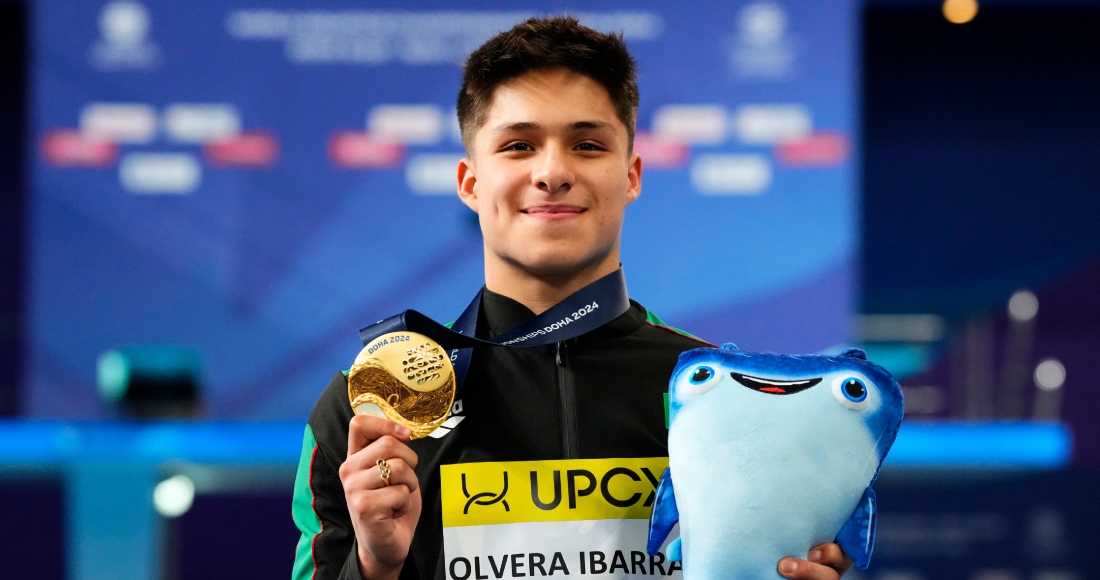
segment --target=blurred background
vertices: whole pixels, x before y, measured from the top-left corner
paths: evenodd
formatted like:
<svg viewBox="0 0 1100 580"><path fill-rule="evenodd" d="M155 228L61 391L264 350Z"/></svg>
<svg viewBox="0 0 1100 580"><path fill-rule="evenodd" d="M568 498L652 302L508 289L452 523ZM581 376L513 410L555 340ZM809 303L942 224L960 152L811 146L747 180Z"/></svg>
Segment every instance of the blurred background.
<svg viewBox="0 0 1100 580"><path fill-rule="evenodd" d="M471 48L528 16L569 10L595 29L622 30L639 63L641 98L636 146L645 163L644 196L627 211L623 260L632 296L676 327L748 350L821 353L858 345L903 381L908 417L877 486L882 512L873 567L845 577L879 580L1083 580L1098 577L1086 557L1100 534L1100 394L1089 384L1100 371L1100 127L1100 1L950 0L747 0L676 4L616 1L594 6L563 3L294 1L0 0L0 511L0 578L262 578L288 575L298 534L290 519L290 498L305 419L322 388L358 353L357 328L411 306L444 321L453 319L482 283L477 218L454 197L454 166L463 153L453 112L461 61Z"/></svg>

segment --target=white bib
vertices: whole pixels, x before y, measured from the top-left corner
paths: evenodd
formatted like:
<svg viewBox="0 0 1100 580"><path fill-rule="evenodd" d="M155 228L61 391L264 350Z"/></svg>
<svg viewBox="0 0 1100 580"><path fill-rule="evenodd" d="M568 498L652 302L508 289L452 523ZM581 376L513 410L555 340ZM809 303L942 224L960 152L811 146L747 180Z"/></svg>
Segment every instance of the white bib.
<svg viewBox="0 0 1100 580"><path fill-rule="evenodd" d="M681 580L680 563L669 562L664 552L651 556L646 553L649 516L659 477L668 464L668 458L631 458L454 464L441 467L442 503L446 575L449 580L494 580L506 578L670 578Z"/></svg>

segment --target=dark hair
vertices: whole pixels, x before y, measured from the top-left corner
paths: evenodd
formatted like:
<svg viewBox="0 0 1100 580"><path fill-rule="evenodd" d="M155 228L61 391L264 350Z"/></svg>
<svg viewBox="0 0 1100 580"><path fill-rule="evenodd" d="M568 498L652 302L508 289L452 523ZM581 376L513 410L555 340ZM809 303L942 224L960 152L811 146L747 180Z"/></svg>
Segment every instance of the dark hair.
<svg viewBox="0 0 1100 580"><path fill-rule="evenodd" d="M496 35L470 54L464 67L462 84L457 101L457 114L464 144L469 153L472 145L473 134L483 124L495 90L502 83L534 70L564 68L593 79L607 90L617 116L628 131L628 145L632 150L639 97L634 61L627 48L622 34L605 34L584 26L572 15L528 19L509 30Z"/></svg>

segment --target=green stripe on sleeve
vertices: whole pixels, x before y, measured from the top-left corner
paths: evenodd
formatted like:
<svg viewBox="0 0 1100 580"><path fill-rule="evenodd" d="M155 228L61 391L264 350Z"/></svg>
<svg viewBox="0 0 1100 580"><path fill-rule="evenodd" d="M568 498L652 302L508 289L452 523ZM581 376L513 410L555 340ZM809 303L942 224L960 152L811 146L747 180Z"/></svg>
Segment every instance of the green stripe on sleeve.
<svg viewBox="0 0 1100 580"><path fill-rule="evenodd" d="M307 424L304 434L303 444L294 485L292 505L292 518L301 533L296 550L292 576L292 580L307 580L312 578L315 572L315 564L312 550L314 538L322 531L322 524L313 507L314 495L311 487L312 461L317 448L317 443L311 427Z"/></svg>
<svg viewBox="0 0 1100 580"><path fill-rule="evenodd" d="M708 342L694 335L683 330L669 325L662 320L655 314L647 309L646 312L646 322L653 325L661 327L690 338L703 342Z"/></svg>
<svg viewBox="0 0 1100 580"><path fill-rule="evenodd" d="M666 430L670 428L670 412L669 393L663 393L664 413Z"/></svg>

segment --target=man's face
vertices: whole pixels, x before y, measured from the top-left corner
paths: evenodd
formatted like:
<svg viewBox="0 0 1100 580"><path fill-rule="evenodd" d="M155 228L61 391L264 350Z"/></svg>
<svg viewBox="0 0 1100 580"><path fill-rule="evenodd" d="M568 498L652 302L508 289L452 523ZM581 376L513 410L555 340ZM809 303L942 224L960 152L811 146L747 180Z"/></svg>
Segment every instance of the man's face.
<svg viewBox="0 0 1100 580"><path fill-rule="evenodd" d="M478 214L485 244L487 270L498 265L541 276L569 276L591 268L604 269L609 263L617 268L620 233L625 207L640 195L641 162L637 154L628 153L628 131L616 115L606 89L588 77L562 69L530 72L496 87L484 124L475 132L469 159L463 159L458 168L459 195Z"/></svg>

